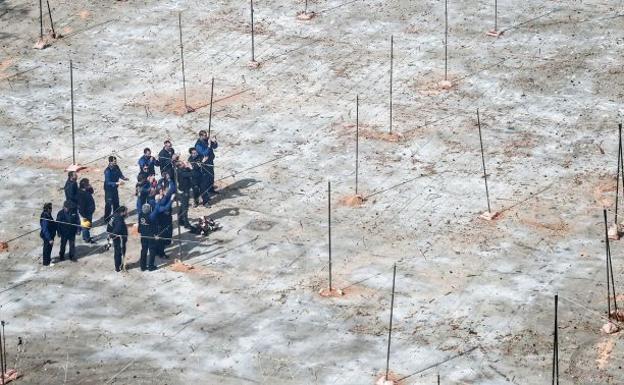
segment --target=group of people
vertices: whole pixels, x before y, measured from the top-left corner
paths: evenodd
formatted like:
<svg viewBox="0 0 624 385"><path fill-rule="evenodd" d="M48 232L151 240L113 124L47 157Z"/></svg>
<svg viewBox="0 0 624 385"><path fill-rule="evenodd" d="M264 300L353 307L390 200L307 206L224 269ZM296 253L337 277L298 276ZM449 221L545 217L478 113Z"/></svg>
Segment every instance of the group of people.
<svg viewBox="0 0 624 385"><path fill-rule="evenodd" d="M146 147L138 161L139 171L135 190L139 232L141 241L140 267L142 271L156 270L156 257L168 259L165 249L171 244L173 233L173 202L178 201L178 210L177 217L179 225L197 232L189 220L188 214L192 195L195 208L201 204L209 207L211 196L218 193L215 187L214 168L215 150L219 146L216 137L210 138L206 131L201 130L194 146L188 149L188 157L186 162L174 149L170 140L166 140L157 157L152 156L151 150ZM78 183L78 175L76 171L69 171L64 188L65 200L62 209L58 211L55 219L52 215L52 203L45 203L40 218L40 236L43 242L43 266L52 265L51 255L55 237L60 236L59 261L64 261L67 247L69 246L68 259L76 262L75 242L76 236L81 233L85 243L97 243L90 233L96 208L93 189L88 178L82 178ZM125 256L128 232L125 220L129 214L127 207L120 204L119 187L128 181L117 164L116 156L108 156L108 165L104 172L104 191L105 207L102 221L106 224L107 248L112 240L115 270L121 271ZM160 168L160 177L156 177L156 167Z"/></svg>

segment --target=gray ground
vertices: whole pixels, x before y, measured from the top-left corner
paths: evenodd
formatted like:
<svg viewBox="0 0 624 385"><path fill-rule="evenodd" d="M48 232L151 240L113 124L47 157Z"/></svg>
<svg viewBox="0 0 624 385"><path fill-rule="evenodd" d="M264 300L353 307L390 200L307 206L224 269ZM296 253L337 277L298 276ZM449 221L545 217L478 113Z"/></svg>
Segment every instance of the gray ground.
<svg viewBox="0 0 624 385"><path fill-rule="evenodd" d="M143 146L159 149L163 139L171 137L178 152L193 144L197 130L208 127L210 80L214 75L217 100L212 126L221 144L216 162L223 193L211 209L195 209L191 215L212 214L224 228L203 241L185 233L180 257L195 269L175 272L164 260L157 272L115 274L111 252L79 242L79 261L42 269L38 231L9 243L10 251L1 254L0 318L6 319L10 366L20 369L23 384L372 384L384 369L393 263L398 263L391 369L406 384L433 384L438 371L444 384L542 384L550 382L554 293L560 293L560 360L562 384L621 384L624 347L620 336L600 333L606 315L602 205L613 209L618 122L621 118L623 21L622 1L499 1L499 25L506 33L498 39L483 34L492 27L493 2L452 1L449 7L449 75L454 87L446 92L437 85L444 75L443 2L360 0L341 6L339 1L310 1L309 8L321 13L308 23L294 19L304 2L258 0L255 5L257 69L250 69L249 3L184 1L129 2L51 1L57 30L66 36L43 51L32 49L38 35L38 1L0 0L0 169L0 240L8 240L35 228L43 201L62 203L63 168L71 161L68 59L74 60L78 162L90 165L80 177L89 177L97 188L98 218L104 212L101 185L104 157L115 151L126 174L134 178ZM327 179L332 182L334 282L346 292L341 298L321 298L317 291L327 285ZM367 200L360 208L339 203L354 190L355 95L360 94L360 190ZM477 217L486 209L475 109L480 108L493 209L503 214L490 223ZM179 9L183 14L189 104L199 109L183 116L177 21ZM394 34L394 136L388 135L389 36ZM621 243L612 243L616 282L624 282ZM134 208L132 184L122 187L122 201ZM136 262L138 241L132 238L129 255Z"/></svg>

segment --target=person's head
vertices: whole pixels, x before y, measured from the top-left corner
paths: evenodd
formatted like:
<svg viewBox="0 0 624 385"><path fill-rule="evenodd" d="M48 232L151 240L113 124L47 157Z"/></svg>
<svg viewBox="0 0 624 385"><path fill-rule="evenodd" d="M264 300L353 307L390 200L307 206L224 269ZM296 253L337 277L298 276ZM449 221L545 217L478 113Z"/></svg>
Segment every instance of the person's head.
<svg viewBox="0 0 624 385"><path fill-rule="evenodd" d="M200 130L198 134L200 139L203 140L208 140L208 135L206 131L204 130Z"/></svg>
<svg viewBox="0 0 624 385"><path fill-rule="evenodd" d="M166 181L168 181L170 178L170 176L168 172L163 172L162 174L162 178Z"/></svg>
<svg viewBox="0 0 624 385"><path fill-rule="evenodd" d="M76 206L70 201L65 201L63 205L63 209L66 211L68 211L74 208Z"/></svg>
<svg viewBox="0 0 624 385"><path fill-rule="evenodd" d="M196 151L195 147L190 147L188 150L189 154L194 157L197 156L197 149Z"/></svg>
<svg viewBox="0 0 624 385"><path fill-rule="evenodd" d="M151 152L150 148L144 148L144 156L147 158L151 157Z"/></svg>
<svg viewBox="0 0 624 385"><path fill-rule="evenodd" d="M43 205L43 209L45 212L49 212L49 214L52 210L52 203L50 202L48 202Z"/></svg>
<svg viewBox="0 0 624 385"><path fill-rule="evenodd" d="M82 189L86 189L90 187L90 182L88 178L82 178L79 183L79 187Z"/></svg>
<svg viewBox="0 0 624 385"><path fill-rule="evenodd" d="M114 156L110 156L108 157L109 167L113 167L113 166L117 165L117 158Z"/></svg>
<svg viewBox="0 0 624 385"><path fill-rule="evenodd" d="M148 203L146 203L142 205L141 210L144 215L146 215L150 214L152 210L151 209L151 205Z"/></svg>
<svg viewBox="0 0 624 385"><path fill-rule="evenodd" d="M158 202L162 199L162 195L159 193L157 193L154 197L155 201Z"/></svg>
<svg viewBox="0 0 624 385"><path fill-rule="evenodd" d="M77 173L74 171L69 171L68 174L68 180L75 181L77 180Z"/></svg>
<svg viewBox="0 0 624 385"><path fill-rule="evenodd" d="M167 140L165 140L164 143L164 148L168 151L172 148L172 144L171 141Z"/></svg>
<svg viewBox="0 0 624 385"><path fill-rule="evenodd" d="M118 215L123 216L121 217L126 217L128 213L128 210L126 206L120 206L117 211Z"/></svg>
<svg viewBox="0 0 624 385"><path fill-rule="evenodd" d="M147 180L147 176L143 174L139 174L137 177L137 185L141 185Z"/></svg>

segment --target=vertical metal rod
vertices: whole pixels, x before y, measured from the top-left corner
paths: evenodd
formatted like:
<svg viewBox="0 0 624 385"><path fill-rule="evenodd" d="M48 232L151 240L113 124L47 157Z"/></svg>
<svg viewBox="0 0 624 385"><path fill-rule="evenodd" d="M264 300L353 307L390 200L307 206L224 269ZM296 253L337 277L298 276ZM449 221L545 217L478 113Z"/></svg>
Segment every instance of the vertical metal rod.
<svg viewBox="0 0 624 385"><path fill-rule="evenodd" d="M328 245L329 267L329 289L331 293L332 287L332 245L331 240L332 242L331 233L331 183L328 179Z"/></svg>
<svg viewBox="0 0 624 385"><path fill-rule="evenodd" d="M393 113L393 37L391 34L390 55L390 98L389 125L389 132L392 133Z"/></svg>
<svg viewBox="0 0 624 385"><path fill-rule="evenodd" d="M445 81L447 80L448 70L448 0L445 0L445 39L444 44L445 66Z"/></svg>
<svg viewBox="0 0 624 385"><path fill-rule="evenodd" d="M553 337L554 341L553 346L552 381L552 385L559 385L559 374L558 351L558 295L555 295L555 307L554 330L554 335Z"/></svg>
<svg viewBox="0 0 624 385"><path fill-rule="evenodd" d="M180 46L181 64L182 74L183 88L184 106L186 110L188 106L187 99L187 94L185 80L185 73L184 52L183 47L182 28L182 24L181 13L183 12L179 12L179 34Z"/></svg>
<svg viewBox="0 0 624 385"><path fill-rule="evenodd" d="M611 314L611 302L610 298L611 290L610 292L611 287L610 282L610 250L608 232L607 217L607 213L606 209L603 209L604 220L605 226L605 235L606 257L606 267L607 289L608 312L607 315L610 320Z"/></svg>
<svg viewBox="0 0 624 385"><path fill-rule="evenodd" d="M40 39L43 39L43 15L42 0L39 0L40 19Z"/></svg>
<svg viewBox="0 0 624 385"><path fill-rule="evenodd" d="M438 372L437 377L437 385L440 385L440 375Z"/></svg>
<svg viewBox="0 0 624 385"><path fill-rule="evenodd" d="M489 191L487 181L487 176L485 162L484 157L484 153L482 137L479 111L477 108L477 119L479 135L481 152L482 158L483 171L485 184L488 212L491 212L491 209L489 195Z"/></svg>
<svg viewBox="0 0 624 385"><path fill-rule="evenodd" d="M622 126L623 125L619 124L618 129L619 144L618 145L618 159L616 179L616 189L615 212L615 223L617 226L618 220L618 216L619 194L619 190L620 172L620 168L622 156ZM623 182L624 184L624 179Z"/></svg>
<svg viewBox="0 0 624 385"><path fill-rule="evenodd" d="M49 17L51 26L52 34L53 38L56 38L56 34L54 28L53 22L49 0L46 0Z"/></svg>
<svg viewBox="0 0 624 385"><path fill-rule="evenodd" d="M494 31L498 31L497 26L497 16L498 12L497 5L497 0L495 0L495 15L494 19L495 19Z"/></svg>
<svg viewBox="0 0 624 385"><path fill-rule="evenodd" d="M356 147L355 151L356 153L355 176L355 193L357 196L358 192L359 166L359 95L356 95Z"/></svg>
<svg viewBox="0 0 624 385"><path fill-rule="evenodd" d="M175 195L175 199L176 205L178 209L178 218L177 222L178 238L178 259L181 259L182 249L181 229L180 224L180 212L181 210L179 200L177 192ZM175 160L171 159L172 165L174 171L174 175L176 186L176 188L179 188L179 183L177 166L174 161Z"/></svg>
<svg viewBox="0 0 624 385"><path fill-rule="evenodd" d="M305 0L304 14L307 14L308 2L308 0Z"/></svg>
<svg viewBox="0 0 624 385"><path fill-rule="evenodd" d="M251 61L255 63L255 51L254 44L255 46L254 35L254 15L253 0L250 0L251 8Z"/></svg>
<svg viewBox="0 0 624 385"><path fill-rule="evenodd" d="M70 87L71 109L71 122L72 144L72 164L76 165L75 142L75 131L74 108L74 102L73 79L73 63L70 59Z"/></svg>
<svg viewBox="0 0 624 385"><path fill-rule="evenodd" d="M5 377L4 375L6 370L5 366L5 362L4 357L5 359L4 347L4 343L3 345L4 338L2 333L0 331L0 378L2 382L0 383L4 384L5 382ZM2 328L4 328L4 321L1 321L2 325Z"/></svg>
<svg viewBox="0 0 624 385"><path fill-rule="evenodd" d="M211 89L210 103L209 118L208 136L209 140L211 136L211 125L213 109L213 103L214 83L214 77L212 78Z"/></svg>
<svg viewBox="0 0 624 385"><path fill-rule="evenodd" d="M392 328L393 318L393 311L395 291L396 271L396 264L394 264L393 269L392 295L391 296L390 316L389 329L388 339L387 352L386 369L385 378L386 382L388 380L389 368L390 355L391 343Z"/></svg>

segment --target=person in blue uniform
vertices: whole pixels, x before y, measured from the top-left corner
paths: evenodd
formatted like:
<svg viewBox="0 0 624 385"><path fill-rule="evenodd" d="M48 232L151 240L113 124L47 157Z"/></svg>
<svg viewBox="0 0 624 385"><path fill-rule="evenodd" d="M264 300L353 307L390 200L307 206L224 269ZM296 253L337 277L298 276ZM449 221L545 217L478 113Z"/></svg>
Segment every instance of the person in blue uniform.
<svg viewBox="0 0 624 385"><path fill-rule="evenodd" d="M123 182L129 180L123 174L117 164L117 159L113 155L108 157L109 164L104 173L105 210L104 215L104 220L108 221L112 211L116 211L120 206L118 188Z"/></svg>
<svg viewBox="0 0 624 385"><path fill-rule="evenodd" d="M78 194L77 193L78 207L78 211L83 220L82 239L88 243L95 243L95 241L90 234L90 229L92 225L93 217L96 208L95 201L93 197L94 191L88 178L84 178L80 180Z"/></svg>
<svg viewBox="0 0 624 385"><path fill-rule="evenodd" d="M107 231L112 239L114 252L114 261L115 271L120 272L122 267L123 261L125 257L127 238L128 234L125 219L127 217L128 211L125 206L120 206L118 210L115 211L107 229Z"/></svg>
<svg viewBox="0 0 624 385"><path fill-rule="evenodd" d="M217 192L214 185L215 178L214 173L214 163L215 155L214 150L218 148L218 143L216 137L213 139L208 137L206 130L202 130L198 132L199 137L195 144L195 148L202 159L201 168L201 194L204 206L208 204L211 195Z"/></svg>
<svg viewBox="0 0 624 385"><path fill-rule="evenodd" d="M77 181L77 173L73 171L68 172L68 173L66 182L64 186L65 200L74 203L76 206L78 202L77 194L78 196L78 189L79 189Z"/></svg>
<svg viewBox="0 0 624 385"><path fill-rule="evenodd" d="M152 271L156 269L155 262L155 258L157 251L157 242L155 238L157 231L157 221L156 214L152 212L152 207L148 202L142 205L139 216L139 231L141 238L140 269L143 271L147 270Z"/></svg>
<svg viewBox="0 0 624 385"><path fill-rule="evenodd" d="M65 201L63 207L57 214L56 220L57 224L57 234L61 237L59 255L59 261L63 261L65 258L66 247L69 243L69 259L74 262L76 261L75 248L75 237L81 230L79 218L75 205L69 201Z"/></svg>
<svg viewBox="0 0 624 385"><path fill-rule="evenodd" d="M175 151L170 140L164 141L163 149L159 152L158 157L158 164L160 167L161 177L166 171L170 176L173 175L173 168L172 164L173 158Z"/></svg>

